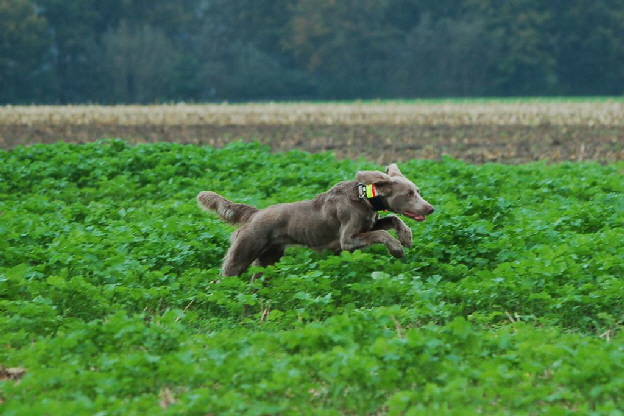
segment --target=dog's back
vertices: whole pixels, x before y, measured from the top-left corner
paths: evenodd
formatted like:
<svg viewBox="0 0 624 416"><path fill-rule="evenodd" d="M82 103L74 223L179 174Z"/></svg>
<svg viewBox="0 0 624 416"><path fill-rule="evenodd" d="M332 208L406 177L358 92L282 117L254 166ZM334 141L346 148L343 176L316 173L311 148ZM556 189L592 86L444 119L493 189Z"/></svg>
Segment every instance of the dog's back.
<svg viewBox="0 0 624 416"><path fill-rule="evenodd" d="M297 244L315 248L332 247L339 245L338 241L340 236L340 217L361 218L363 229L369 229L376 214L359 205L355 191L356 181L340 182L326 192L317 195L314 199L273 205L259 211L251 217L245 227L253 228L254 235L267 235L274 244L284 245Z"/></svg>
<svg viewBox="0 0 624 416"><path fill-rule="evenodd" d="M234 203L211 191L200 192L196 198L201 209L214 212L223 220L240 228L232 234L232 245L224 261L223 275L239 275L257 258L257 264L263 266L272 264L282 256L286 246L293 244L307 246L316 250L328 249L334 251L340 248L340 217L349 216L356 219L358 210L363 221L361 229L369 229L376 215L357 203L357 195L355 191L356 181L349 181L339 183L326 192L317 195L314 199L273 205L261 210L246 204Z"/></svg>

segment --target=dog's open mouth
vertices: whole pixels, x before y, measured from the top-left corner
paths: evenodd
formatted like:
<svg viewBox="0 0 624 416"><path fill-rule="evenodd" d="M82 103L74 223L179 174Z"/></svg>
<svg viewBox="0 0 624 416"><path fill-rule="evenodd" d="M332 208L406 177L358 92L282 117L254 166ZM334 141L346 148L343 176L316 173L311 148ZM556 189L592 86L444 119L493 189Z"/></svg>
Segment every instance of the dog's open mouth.
<svg viewBox="0 0 624 416"><path fill-rule="evenodd" d="M426 219L426 217L417 213L409 211L406 211L402 214L416 221L425 221Z"/></svg>

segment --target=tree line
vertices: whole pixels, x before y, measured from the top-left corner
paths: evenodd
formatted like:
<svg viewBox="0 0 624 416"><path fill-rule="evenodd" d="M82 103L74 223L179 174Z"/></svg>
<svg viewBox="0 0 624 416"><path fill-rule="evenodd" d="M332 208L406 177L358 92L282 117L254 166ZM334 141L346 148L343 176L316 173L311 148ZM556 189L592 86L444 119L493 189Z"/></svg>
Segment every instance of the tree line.
<svg viewBox="0 0 624 416"><path fill-rule="evenodd" d="M175 0L0 0L0 103L148 103L178 101L293 99L325 99L551 95L620 95L624 93L624 2L617 0Z"/></svg>

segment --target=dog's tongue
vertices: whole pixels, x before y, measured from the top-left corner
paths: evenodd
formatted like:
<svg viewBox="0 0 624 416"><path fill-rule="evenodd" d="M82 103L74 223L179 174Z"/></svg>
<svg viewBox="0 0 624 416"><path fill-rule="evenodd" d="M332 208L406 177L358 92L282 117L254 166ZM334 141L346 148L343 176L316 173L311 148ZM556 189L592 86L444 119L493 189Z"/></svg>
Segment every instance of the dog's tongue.
<svg viewBox="0 0 624 416"><path fill-rule="evenodd" d="M427 219L423 216L415 213L413 212L407 211L403 214L410 218L417 221L424 221Z"/></svg>

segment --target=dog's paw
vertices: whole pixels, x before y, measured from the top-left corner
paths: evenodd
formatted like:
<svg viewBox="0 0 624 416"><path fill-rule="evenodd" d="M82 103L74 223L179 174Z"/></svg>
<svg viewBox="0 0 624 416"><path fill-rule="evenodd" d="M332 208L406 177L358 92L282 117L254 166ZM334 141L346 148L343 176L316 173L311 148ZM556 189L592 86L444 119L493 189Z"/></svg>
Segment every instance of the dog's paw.
<svg viewBox="0 0 624 416"><path fill-rule="evenodd" d="M389 252L393 257L397 258L401 258L404 256L404 252L403 248L399 242L395 240L393 241L388 243L387 245Z"/></svg>
<svg viewBox="0 0 624 416"><path fill-rule="evenodd" d="M404 247L411 248L412 246L413 237L411 229L407 227L402 227L397 231L397 235L400 242Z"/></svg>

